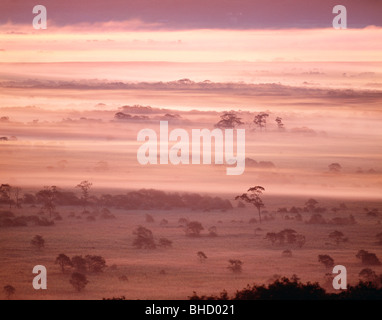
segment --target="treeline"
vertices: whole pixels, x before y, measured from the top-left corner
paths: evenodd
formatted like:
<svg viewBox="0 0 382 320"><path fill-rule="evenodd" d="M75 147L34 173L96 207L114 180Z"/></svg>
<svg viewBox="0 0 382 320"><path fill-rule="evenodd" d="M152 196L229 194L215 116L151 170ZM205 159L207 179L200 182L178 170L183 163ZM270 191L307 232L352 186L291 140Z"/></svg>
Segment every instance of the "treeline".
<svg viewBox="0 0 382 320"><path fill-rule="evenodd" d="M232 209L232 205L230 201L219 197L215 197L193 193L167 193L162 191L151 189L143 189L122 194L104 194L97 196L90 191L91 185L84 186L83 183L88 181L84 181L78 186L81 189L79 194L73 191L63 190L55 186L46 187L34 193L26 193L22 194L20 188L2 184L0 190L0 204L10 207L20 208L24 205L33 206L41 206L49 212L54 210L58 206L62 206L105 207L120 209L132 210L143 209L143 210L160 209L166 210L178 208L184 208L207 211L212 210L225 210Z"/></svg>
<svg viewBox="0 0 382 320"><path fill-rule="evenodd" d="M316 282L314 283L302 283L297 276L292 276L290 279L286 277L278 279L267 285L247 285L247 287L237 291L233 296L229 296L227 291L223 290L219 295L211 295L209 296L203 295L199 297L195 291L189 298L191 300L382 300L382 287L375 282L367 281L368 282L360 281L356 286L348 286L347 290L342 290L338 293L329 293Z"/></svg>

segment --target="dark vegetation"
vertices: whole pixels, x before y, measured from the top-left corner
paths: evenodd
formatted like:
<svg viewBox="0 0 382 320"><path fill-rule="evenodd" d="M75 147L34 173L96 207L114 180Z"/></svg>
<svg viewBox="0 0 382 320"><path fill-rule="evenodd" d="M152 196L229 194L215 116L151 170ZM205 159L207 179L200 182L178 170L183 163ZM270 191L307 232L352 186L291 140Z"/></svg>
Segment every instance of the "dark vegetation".
<svg viewBox="0 0 382 320"><path fill-rule="evenodd" d="M248 285L247 287L237 291L233 296L229 296L227 292L224 289L219 295L201 296L198 296L196 292L188 298L191 300L382 300L382 287L374 282L366 282L360 281L356 286L348 286L348 288L338 293L329 293L317 283L302 283L297 276L293 275L291 278L283 277L275 280L271 283L267 285L259 285L253 284L252 286Z"/></svg>

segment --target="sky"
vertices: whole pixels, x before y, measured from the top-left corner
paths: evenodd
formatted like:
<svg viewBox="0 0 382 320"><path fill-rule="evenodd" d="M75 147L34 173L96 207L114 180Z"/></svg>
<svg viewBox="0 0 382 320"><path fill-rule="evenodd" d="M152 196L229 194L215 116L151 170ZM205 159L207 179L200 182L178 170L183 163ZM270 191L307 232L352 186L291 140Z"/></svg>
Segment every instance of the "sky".
<svg viewBox="0 0 382 320"><path fill-rule="evenodd" d="M60 183L70 186L85 178L105 187L128 186L226 192L226 182L243 190L254 181L265 184L270 192L332 194L335 188L337 194L352 196L358 194L361 185L363 196L379 197L381 184L381 166L380 130L382 89L382 1L340 1L347 9L348 28L340 31L332 27L334 1L277 0L273 1L190 1L186 0L168 1L49 1L37 3L47 6L48 24L47 30L37 30L32 27L34 1L2 0L0 4L0 119L0 137L8 137L0 142L0 175L13 184L24 185ZM154 125L168 113L178 114L182 120L177 125L198 128L213 128L221 113L233 109L246 119L248 157L257 161L273 161L277 171L250 168L240 177L227 177L220 167L147 167L138 166L136 159L136 135L140 129ZM151 106L157 115L137 114L139 121L116 123L114 115L127 105ZM270 132L258 132L251 121L258 112L269 112ZM327 176L327 166L334 161L343 164L343 176ZM274 120L278 115L285 120L286 132L278 132ZM66 171L55 168L65 160L68 164ZM98 164L107 162L108 171L99 170Z"/></svg>
<svg viewBox="0 0 382 320"><path fill-rule="evenodd" d="M0 23L12 22L24 24L29 23L33 6L37 4L45 5L48 9L49 18L61 26L82 23L139 20L145 25L154 25L158 28L173 30L196 29L274 29L297 28L324 28L331 27L332 17L332 8L339 4L344 5L348 11L349 28L363 28L370 25L381 26L382 22L381 16L382 4L380 0L343 0L339 2L335 0L308 1L304 0L274 0L270 1L258 0L165 0L114 0L106 1L98 0L88 1L68 0L64 1L54 0L38 2L31 0L2 0L0 4Z"/></svg>

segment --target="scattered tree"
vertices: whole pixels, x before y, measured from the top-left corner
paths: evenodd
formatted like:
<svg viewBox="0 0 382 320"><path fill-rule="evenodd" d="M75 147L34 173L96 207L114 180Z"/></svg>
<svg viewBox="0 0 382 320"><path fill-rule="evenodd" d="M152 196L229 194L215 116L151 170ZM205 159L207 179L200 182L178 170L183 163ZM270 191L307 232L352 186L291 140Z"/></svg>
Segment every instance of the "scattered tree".
<svg viewBox="0 0 382 320"><path fill-rule="evenodd" d="M21 201L22 203L21 194L21 188L19 187L14 187L13 190L14 199L15 207L19 209L20 207L21 209Z"/></svg>
<svg viewBox="0 0 382 320"><path fill-rule="evenodd" d="M14 295L16 290L12 285L5 285L3 288L3 290L8 300L10 300L12 295Z"/></svg>
<svg viewBox="0 0 382 320"><path fill-rule="evenodd" d="M201 263L205 262L205 261L207 258L206 254L202 251L198 251L200 252L197 252L197 257L198 255L199 260Z"/></svg>
<svg viewBox="0 0 382 320"><path fill-rule="evenodd" d="M81 199L83 205L83 209L85 212L89 202L89 196L90 198L89 192L92 186L92 183L86 180L85 180L76 186L76 187L80 189L82 194Z"/></svg>
<svg viewBox="0 0 382 320"><path fill-rule="evenodd" d="M39 250L45 246L45 241L41 235L36 235L31 241L31 245L38 249Z"/></svg>
<svg viewBox="0 0 382 320"><path fill-rule="evenodd" d="M318 200L317 202L316 200L312 198L310 199L305 203L307 210L311 211L315 211L313 210L315 209L317 204L318 204Z"/></svg>
<svg viewBox="0 0 382 320"><path fill-rule="evenodd" d="M156 244L155 244L153 235L152 231L142 226L138 226L133 232L133 233L136 237L133 242L133 246L139 249L154 249L156 248Z"/></svg>
<svg viewBox="0 0 382 320"><path fill-rule="evenodd" d="M270 115L264 112L260 112L260 113L256 115L253 121L260 129L261 131L264 127L266 130L266 118Z"/></svg>
<svg viewBox="0 0 382 320"><path fill-rule="evenodd" d="M217 237L217 230L216 226L211 226L213 227L208 228L210 238L211 237Z"/></svg>
<svg viewBox="0 0 382 320"><path fill-rule="evenodd" d="M243 262L240 260L235 259L231 259L227 261L229 261L229 265L230 266L226 267L234 273L241 273L242 271L242 266Z"/></svg>
<svg viewBox="0 0 382 320"><path fill-rule="evenodd" d="M43 203L43 209L47 210L49 213L50 218L52 218L52 214L54 211L56 207L56 202L58 191L58 190L56 186L45 186L44 189L37 192L36 196L38 200L38 201Z"/></svg>
<svg viewBox="0 0 382 320"><path fill-rule="evenodd" d="M172 246L172 241L166 238L160 238L159 241L159 246L163 248L168 248Z"/></svg>
<svg viewBox="0 0 382 320"><path fill-rule="evenodd" d="M240 199L251 204L255 207L257 208L259 216L260 222L261 224L261 209L265 206L261 198L262 192L266 190L261 186L254 186L256 187L252 187L247 190L247 193L243 193L242 195L238 196L235 197L235 201L236 200Z"/></svg>
<svg viewBox="0 0 382 320"><path fill-rule="evenodd" d="M87 263L86 259L81 256L73 256L71 260L72 265L77 272L78 273L86 273L87 271Z"/></svg>
<svg viewBox="0 0 382 320"><path fill-rule="evenodd" d="M375 283L379 281L379 277L377 275L373 270L369 268L365 268L360 271L359 276L362 281L367 282Z"/></svg>
<svg viewBox="0 0 382 320"><path fill-rule="evenodd" d="M342 232L335 230L329 234L329 238L336 242L337 246L338 245L342 242L346 242L348 241L348 237L347 239Z"/></svg>
<svg viewBox="0 0 382 320"><path fill-rule="evenodd" d="M11 208L12 208L12 202L13 204L11 197L11 193L12 187L8 184L1 184L0 187L0 201L10 206L8 207Z"/></svg>
<svg viewBox="0 0 382 320"><path fill-rule="evenodd" d="M236 127L244 124L241 120L235 113L231 112L227 112L220 116L222 118L221 119L216 125L215 123L215 127L223 129L232 129Z"/></svg>
<svg viewBox="0 0 382 320"><path fill-rule="evenodd" d="M282 122L282 118L278 117L275 119L275 120L277 124L278 129L280 130L284 130L284 124Z"/></svg>
<svg viewBox="0 0 382 320"><path fill-rule="evenodd" d="M89 282L84 274L76 272L74 272L73 274L72 272L71 278L69 281L75 289L76 290L79 292L83 290Z"/></svg>
<svg viewBox="0 0 382 320"><path fill-rule="evenodd" d="M292 257L292 251L290 250L284 250L282 253L282 257Z"/></svg>
<svg viewBox="0 0 382 320"><path fill-rule="evenodd" d="M330 172L335 173L340 173L342 168L342 166L338 163L333 163L328 166Z"/></svg>
<svg viewBox="0 0 382 320"><path fill-rule="evenodd" d="M149 214L146 214L145 217L146 222L149 223L153 223L154 222L154 218Z"/></svg>
<svg viewBox="0 0 382 320"><path fill-rule="evenodd" d="M381 245L382 245L382 232L381 232L376 235L376 236L378 240L378 244Z"/></svg>
<svg viewBox="0 0 382 320"><path fill-rule="evenodd" d="M319 255L318 257L318 261L324 264L326 268L330 268L334 266L334 260L328 255Z"/></svg>
<svg viewBox="0 0 382 320"><path fill-rule="evenodd" d="M364 250L359 250L356 256L359 259L361 259L362 264L367 265L380 265L381 263L375 253L369 253L368 251Z"/></svg>
<svg viewBox="0 0 382 320"><path fill-rule="evenodd" d="M93 255L86 255L85 257L87 269L90 272L98 273L103 272L103 271L106 267L106 263L105 259L101 256Z"/></svg>
<svg viewBox="0 0 382 320"><path fill-rule="evenodd" d="M190 221L192 222L188 222L185 228L185 232L187 236L194 237L198 237L200 236L200 232L204 229L201 223L197 221Z"/></svg>
<svg viewBox="0 0 382 320"><path fill-rule="evenodd" d="M66 266L70 267L73 266L72 262L70 258L64 254L59 254L56 259L55 262L55 264L59 264L59 265L61 268L62 273L65 273L65 268Z"/></svg>

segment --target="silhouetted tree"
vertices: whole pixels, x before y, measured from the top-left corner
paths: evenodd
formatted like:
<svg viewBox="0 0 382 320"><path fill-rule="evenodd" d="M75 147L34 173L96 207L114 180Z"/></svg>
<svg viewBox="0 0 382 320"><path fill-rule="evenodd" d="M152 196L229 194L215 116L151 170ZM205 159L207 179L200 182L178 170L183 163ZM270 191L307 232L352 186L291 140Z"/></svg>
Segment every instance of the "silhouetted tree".
<svg viewBox="0 0 382 320"><path fill-rule="evenodd" d="M133 232L133 233L136 237L133 242L133 246L139 249L154 249L156 248L156 244L155 244L153 235L152 231L142 226L138 226Z"/></svg>
<svg viewBox="0 0 382 320"><path fill-rule="evenodd" d="M247 190L247 193L243 193L242 195L238 196L235 197L235 201L236 200L240 199L251 204L254 206L258 209L259 218L261 224L261 209L265 206L261 198L262 192L266 190L261 186L254 186L256 187L252 187Z"/></svg>
<svg viewBox="0 0 382 320"><path fill-rule="evenodd" d="M10 300L12 295L14 295L16 291L16 289L11 285L5 285L3 288L3 290L8 300Z"/></svg>
<svg viewBox="0 0 382 320"><path fill-rule="evenodd" d="M223 129L227 129L234 128L240 125L244 124L241 120L235 113L231 112L227 112L220 116L222 118L221 119L216 125L215 123L215 127Z"/></svg>
<svg viewBox="0 0 382 320"><path fill-rule="evenodd" d="M67 266L70 267L72 266L72 262L70 258L64 254L59 254L56 259L55 262L55 264L59 264L61 268L62 273L66 272L65 271L65 267Z"/></svg>
<svg viewBox="0 0 382 320"><path fill-rule="evenodd" d="M78 273L79 272L74 272L73 274L72 272L71 278L69 281L75 289L76 290L79 292L83 290L89 282L84 274Z"/></svg>
<svg viewBox="0 0 382 320"><path fill-rule="evenodd" d="M45 241L42 236L38 235L36 235L31 241L31 245L40 250L42 248L45 246Z"/></svg>

